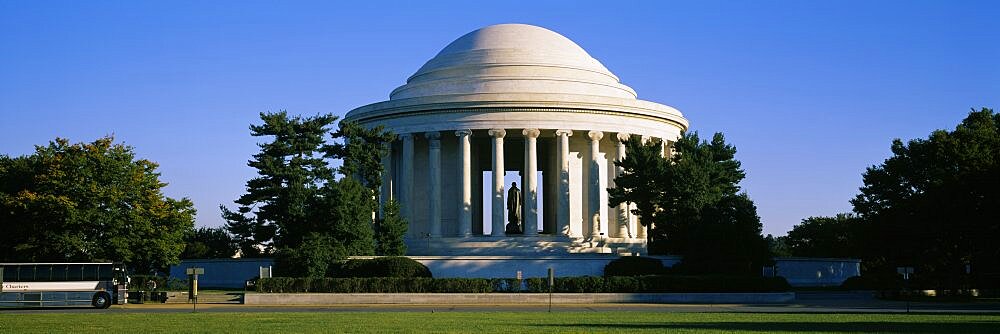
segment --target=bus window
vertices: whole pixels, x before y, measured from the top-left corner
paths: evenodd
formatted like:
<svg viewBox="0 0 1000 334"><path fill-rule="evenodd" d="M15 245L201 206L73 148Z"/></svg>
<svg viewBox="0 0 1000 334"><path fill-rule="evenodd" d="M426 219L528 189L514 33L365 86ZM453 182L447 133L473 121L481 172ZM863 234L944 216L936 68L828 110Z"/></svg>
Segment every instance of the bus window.
<svg viewBox="0 0 1000 334"><path fill-rule="evenodd" d="M82 281L82 275L83 265L77 264L72 264L67 266L67 276L66 281Z"/></svg>
<svg viewBox="0 0 1000 334"><path fill-rule="evenodd" d="M52 281L51 274L51 269L53 265L36 265L35 276L34 281L43 282Z"/></svg>
<svg viewBox="0 0 1000 334"><path fill-rule="evenodd" d="M113 265L111 264L100 264L102 265L98 265L99 271L99 279L102 280L111 280L114 278L113 273Z"/></svg>
<svg viewBox="0 0 1000 334"><path fill-rule="evenodd" d="M51 281L65 281L67 273L67 265L51 265Z"/></svg>
<svg viewBox="0 0 1000 334"><path fill-rule="evenodd" d="M3 269L3 280L6 281L17 281L18 271L17 272L18 267L16 266L5 266Z"/></svg>
<svg viewBox="0 0 1000 334"><path fill-rule="evenodd" d="M34 273L35 265L21 265L18 271L18 281L23 282L30 282L34 281Z"/></svg>
<svg viewBox="0 0 1000 334"><path fill-rule="evenodd" d="M88 265L83 265L83 281L98 281L98 271L99 265L90 264Z"/></svg>

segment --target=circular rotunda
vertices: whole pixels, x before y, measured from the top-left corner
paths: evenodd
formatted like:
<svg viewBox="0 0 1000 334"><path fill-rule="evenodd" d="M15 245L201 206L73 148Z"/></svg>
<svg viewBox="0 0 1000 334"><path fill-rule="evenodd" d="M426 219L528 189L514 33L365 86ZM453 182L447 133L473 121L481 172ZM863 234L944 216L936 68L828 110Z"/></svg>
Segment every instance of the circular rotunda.
<svg viewBox="0 0 1000 334"><path fill-rule="evenodd" d="M369 127L381 125L399 136L383 161L385 168L381 199L397 199L409 224L407 239L410 255L504 255L645 252L645 232L627 206L609 207L607 190L621 172L613 163L626 155L623 141L632 135L661 139L665 150L689 124L679 111L666 105L638 99L636 92L574 42L548 29L524 24L499 24L472 31L449 44L388 95L390 99L353 109L344 119ZM508 204L512 174L519 189L520 233L510 233Z"/></svg>

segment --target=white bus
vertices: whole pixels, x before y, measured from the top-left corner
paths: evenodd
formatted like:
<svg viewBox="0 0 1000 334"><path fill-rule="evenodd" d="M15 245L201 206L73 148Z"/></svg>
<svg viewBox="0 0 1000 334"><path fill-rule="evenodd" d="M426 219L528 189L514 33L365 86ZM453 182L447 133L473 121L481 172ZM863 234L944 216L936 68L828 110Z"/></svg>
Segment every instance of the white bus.
<svg viewBox="0 0 1000 334"><path fill-rule="evenodd" d="M0 307L92 306L96 308L108 308L113 302L124 303L126 296L124 290L128 279L122 264L116 263L0 263Z"/></svg>

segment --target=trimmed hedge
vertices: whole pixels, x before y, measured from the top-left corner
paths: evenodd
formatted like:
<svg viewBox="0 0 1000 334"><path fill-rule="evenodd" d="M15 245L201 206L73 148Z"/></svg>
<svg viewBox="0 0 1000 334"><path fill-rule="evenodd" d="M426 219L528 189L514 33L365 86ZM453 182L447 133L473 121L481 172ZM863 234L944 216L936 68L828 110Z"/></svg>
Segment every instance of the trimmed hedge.
<svg viewBox="0 0 1000 334"><path fill-rule="evenodd" d="M259 279L256 285L257 292L270 293L318 292L331 293L526 293L542 293L550 291L546 278L531 278L519 280L511 278L495 279L460 278L290 278L279 277ZM564 293L631 293L700 292L766 292L787 291L790 287L785 279L780 277L772 278L733 276L672 276L598 277L568 277L556 278L553 292Z"/></svg>
<svg viewBox="0 0 1000 334"><path fill-rule="evenodd" d="M662 275L666 274L668 269L664 267L662 261L656 258L633 256L624 256L610 262L604 269L604 277L619 276L635 276L658 275Z"/></svg>
<svg viewBox="0 0 1000 334"><path fill-rule="evenodd" d="M362 278L379 277L412 278L419 277L432 278L432 273L426 266L419 262L406 257L378 257L370 259L355 259L349 260L339 266L331 273L333 277L344 278Z"/></svg>
<svg viewBox="0 0 1000 334"><path fill-rule="evenodd" d="M156 290L161 291L183 291L187 289L187 279L180 280L182 279L171 278L154 275L129 275L130 281L127 287L128 291L148 291L147 281L156 281Z"/></svg>

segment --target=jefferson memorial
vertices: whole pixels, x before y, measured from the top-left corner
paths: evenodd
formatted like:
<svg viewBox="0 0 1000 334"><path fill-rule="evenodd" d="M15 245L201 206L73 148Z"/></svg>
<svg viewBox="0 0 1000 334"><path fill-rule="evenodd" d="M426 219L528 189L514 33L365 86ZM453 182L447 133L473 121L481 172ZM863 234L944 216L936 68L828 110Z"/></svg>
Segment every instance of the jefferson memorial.
<svg viewBox="0 0 1000 334"><path fill-rule="evenodd" d="M396 199L408 223L408 255L428 265L436 276L497 276L497 271L526 270L533 276L547 267L560 267L561 275L586 274L620 255L645 254L645 232L626 204L609 208L607 188L614 187L616 176L622 173L613 163L626 155L623 141L633 135L662 140L664 155L689 123L676 108L639 99L636 92L573 41L545 28L522 24L499 24L473 31L451 42L388 95L390 99L355 108L344 119L369 127L381 125L399 136L383 161L386 170L381 187L383 200Z"/></svg>

